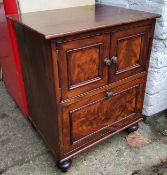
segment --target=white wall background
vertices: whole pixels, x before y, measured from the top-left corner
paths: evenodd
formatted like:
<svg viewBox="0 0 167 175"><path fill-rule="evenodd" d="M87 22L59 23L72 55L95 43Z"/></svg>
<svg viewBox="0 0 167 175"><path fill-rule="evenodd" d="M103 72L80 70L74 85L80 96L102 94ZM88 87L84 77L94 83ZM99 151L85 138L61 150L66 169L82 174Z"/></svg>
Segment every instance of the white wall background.
<svg viewBox="0 0 167 175"><path fill-rule="evenodd" d="M146 90L144 103L143 112L144 115L149 116L157 113L163 110L167 109L167 0L97 0L96 2L98 3L117 6L151 12L161 14L162 16L161 18L157 20L155 35L153 45L151 57L149 70Z"/></svg>
<svg viewBox="0 0 167 175"><path fill-rule="evenodd" d="M21 13L33 12L38 11L49 10L63 8L73 7L78 6L91 5L95 4L95 0L17 0L17 2L18 2Z"/></svg>

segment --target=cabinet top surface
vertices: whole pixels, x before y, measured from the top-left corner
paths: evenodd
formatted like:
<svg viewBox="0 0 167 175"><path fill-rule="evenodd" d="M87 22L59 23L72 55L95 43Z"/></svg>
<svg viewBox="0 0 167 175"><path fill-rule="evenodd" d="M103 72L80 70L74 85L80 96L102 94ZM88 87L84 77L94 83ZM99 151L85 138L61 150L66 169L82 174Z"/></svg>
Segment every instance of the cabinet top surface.
<svg viewBox="0 0 167 175"><path fill-rule="evenodd" d="M101 29L106 27L110 27L123 24L136 22L139 21L151 19L155 18L160 17L160 15L146 12L128 9L118 7L102 5L90 5L88 6L84 6L71 8L51 10L38 12L27 13L19 14L14 14L7 17L12 20L25 26L43 35L47 39L55 38L78 33L82 32L91 31L97 29Z"/></svg>

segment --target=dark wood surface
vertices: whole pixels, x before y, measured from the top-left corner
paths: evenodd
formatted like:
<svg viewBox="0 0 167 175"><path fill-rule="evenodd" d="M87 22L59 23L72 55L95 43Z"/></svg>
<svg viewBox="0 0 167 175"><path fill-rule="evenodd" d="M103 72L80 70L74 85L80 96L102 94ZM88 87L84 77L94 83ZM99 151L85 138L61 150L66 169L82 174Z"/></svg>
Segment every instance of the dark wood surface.
<svg viewBox="0 0 167 175"><path fill-rule="evenodd" d="M123 25L120 30L120 28L109 28L104 35L103 30L98 31L98 33L87 34L86 36L81 34L76 36L72 39L68 39L56 40L56 44L58 53L58 66L60 79L61 95L63 100L70 98L89 91L99 87L104 86L112 82L120 81L130 76L147 70L147 60L149 60L149 56L148 56L150 40L152 33L153 26L155 21L151 19L149 22L145 23L138 22L137 24L132 24L127 27ZM112 60L113 56L117 58L117 62L115 64ZM105 63L106 59L110 61L110 66Z"/></svg>
<svg viewBox="0 0 167 175"><path fill-rule="evenodd" d="M43 35L46 39L69 35L87 31L96 30L99 28L103 28L108 27L135 22L160 17L160 15L144 12L117 7L112 6L98 5L92 5L90 6L85 6L63 9L53 10L38 12L27 13L18 15L10 15L9 17L13 20L24 25L29 28Z"/></svg>
<svg viewBox="0 0 167 175"><path fill-rule="evenodd" d="M28 29L16 23L14 25L16 33L18 43L19 47L19 51L21 59L21 64L23 72L23 75L26 93L28 103L28 107L30 116L29 117L45 141L52 151L57 159L58 146L59 142L58 137L58 131L57 107L55 102L56 96L55 89L53 84L54 80L52 65L51 47L48 40L47 42L43 37L32 32Z"/></svg>
<svg viewBox="0 0 167 175"><path fill-rule="evenodd" d="M62 43L58 43L57 46L59 49L59 62L59 68L61 76L62 97L63 99L68 98L93 89L107 84L108 78L108 66L104 66L104 60L105 58L109 58L109 53L110 35L108 34L98 34L100 35L95 35L89 36L82 38L82 37L75 40L69 41L71 40L67 40Z"/></svg>
<svg viewBox="0 0 167 175"><path fill-rule="evenodd" d="M112 72L110 75L110 81L112 82L120 80L138 72L145 71L147 66L146 65L146 60L148 60L149 44L149 39L151 36L152 25L143 25L145 26L135 27L124 30L113 32L111 36L112 38L111 43L110 54L111 60L113 56L117 57L117 62L113 68Z"/></svg>
<svg viewBox="0 0 167 175"><path fill-rule="evenodd" d="M64 152L67 153L85 144L89 144L89 142L108 135L119 128L123 126L126 119L126 125L131 123L130 119L140 119L140 115L142 107L141 102L143 100L144 84L143 79L136 79L136 80L115 88L108 89L108 90L97 94L92 96L81 101L68 106L63 108L63 128L64 148ZM112 93L112 96L108 96L107 93Z"/></svg>
<svg viewBox="0 0 167 175"><path fill-rule="evenodd" d="M96 14L91 22L86 10L90 10L95 6L85 6L87 7L69 8L71 9L24 14L22 21L31 23L35 26L45 25L44 29L41 27L37 32L31 29L32 25L27 27L23 24L14 20L14 25L17 37L24 78L30 116L31 121L53 153L58 164L58 167L65 171L70 167L71 163L70 159L79 153L99 143L117 133L129 127L135 130L138 122L142 120L141 114L142 110L148 68L156 18L158 15L128 10L120 8L103 6L96 6L95 10ZM49 36L46 32L51 31L56 35L52 35L53 39L47 40ZM66 15L71 12L71 17L63 21ZM82 20L87 18L88 21L87 26ZM55 14L63 16L61 20ZM81 14L77 16L80 8ZM85 11L85 17L81 15ZM73 32L74 27L78 28ZM105 28L101 28L103 23ZM79 19L81 20L79 26ZM44 33L41 34L42 29Z"/></svg>

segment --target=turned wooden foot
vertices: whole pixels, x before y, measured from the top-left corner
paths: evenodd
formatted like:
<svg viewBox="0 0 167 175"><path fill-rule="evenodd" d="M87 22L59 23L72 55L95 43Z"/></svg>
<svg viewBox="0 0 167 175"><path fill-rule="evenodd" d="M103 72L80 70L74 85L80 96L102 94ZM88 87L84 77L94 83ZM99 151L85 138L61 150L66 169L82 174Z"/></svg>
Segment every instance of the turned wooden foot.
<svg viewBox="0 0 167 175"><path fill-rule="evenodd" d="M139 126L138 123L134 125L133 125L125 130L129 133L132 132L133 132L137 130L138 130Z"/></svg>
<svg viewBox="0 0 167 175"><path fill-rule="evenodd" d="M66 161L59 163L61 162L57 162L57 167L63 172L67 172L67 170L71 167L72 161L71 159Z"/></svg>

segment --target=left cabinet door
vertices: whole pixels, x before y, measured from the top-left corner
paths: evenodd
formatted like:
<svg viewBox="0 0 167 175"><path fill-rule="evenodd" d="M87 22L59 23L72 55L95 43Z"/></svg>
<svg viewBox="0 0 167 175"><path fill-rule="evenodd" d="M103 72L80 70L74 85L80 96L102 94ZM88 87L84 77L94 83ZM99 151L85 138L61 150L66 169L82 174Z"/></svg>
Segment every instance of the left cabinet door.
<svg viewBox="0 0 167 175"><path fill-rule="evenodd" d="M89 36L82 38L77 38L73 40L67 41L65 41L61 43L57 43L57 44L59 51L58 59L59 65L59 72L60 82L62 91L62 99L70 98L70 97L78 95L107 84L108 80L108 65L104 63L109 58L110 36L109 34L98 34L100 35Z"/></svg>

